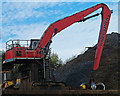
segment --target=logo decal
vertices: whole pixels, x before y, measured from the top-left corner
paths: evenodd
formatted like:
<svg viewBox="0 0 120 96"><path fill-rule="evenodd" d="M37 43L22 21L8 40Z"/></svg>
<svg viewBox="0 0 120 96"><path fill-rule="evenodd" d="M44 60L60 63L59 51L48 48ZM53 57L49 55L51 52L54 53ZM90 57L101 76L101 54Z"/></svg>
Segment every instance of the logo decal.
<svg viewBox="0 0 120 96"><path fill-rule="evenodd" d="M106 17L104 26L103 30L103 34L101 40L101 42L100 46L104 45L103 44L103 42L106 30L107 24L108 17L107 19Z"/></svg>

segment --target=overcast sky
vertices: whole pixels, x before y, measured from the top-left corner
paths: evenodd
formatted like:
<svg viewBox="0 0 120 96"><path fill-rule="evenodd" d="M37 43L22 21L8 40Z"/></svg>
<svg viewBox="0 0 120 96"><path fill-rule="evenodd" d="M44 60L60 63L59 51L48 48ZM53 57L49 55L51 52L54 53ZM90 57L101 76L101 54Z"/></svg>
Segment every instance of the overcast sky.
<svg viewBox="0 0 120 96"><path fill-rule="evenodd" d="M4 50L5 43L7 40L14 39L28 40L33 39L39 39L49 25L54 22L58 20L84 10L102 2L3 2L1 3L2 7L2 40L3 48ZM101 16L100 16L87 20L89 21L78 23L76 23L57 34L53 39L53 42L51 46L53 52L57 53L62 60L65 61L65 60L73 55L77 55L81 53L85 50L85 47L89 47L95 45L97 42L100 28L101 20ZM108 33L114 32L118 32L118 3L116 2L105 2L112 11L113 9L113 13L111 17L110 24L108 29ZM100 8L99 10L93 13L94 14L102 11L101 10Z"/></svg>

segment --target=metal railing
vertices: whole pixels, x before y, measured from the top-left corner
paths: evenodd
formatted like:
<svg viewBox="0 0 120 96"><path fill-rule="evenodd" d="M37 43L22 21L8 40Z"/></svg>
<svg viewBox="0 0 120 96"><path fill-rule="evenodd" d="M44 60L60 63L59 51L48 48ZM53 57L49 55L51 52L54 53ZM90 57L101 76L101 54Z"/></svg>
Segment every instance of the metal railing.
<svg viewBox="0 0 120 96"><path fill-rule="evenodd" d="M6 51L11 49L15 47L24 47L28 48L30 45L30 40L10 40L6 42Z"/></svg>

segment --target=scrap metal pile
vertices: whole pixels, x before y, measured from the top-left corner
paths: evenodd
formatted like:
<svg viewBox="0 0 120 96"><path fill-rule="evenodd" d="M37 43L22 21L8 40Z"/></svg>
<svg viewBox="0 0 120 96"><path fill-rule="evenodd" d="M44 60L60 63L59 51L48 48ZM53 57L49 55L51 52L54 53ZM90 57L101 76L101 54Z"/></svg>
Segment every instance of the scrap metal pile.
<svg viewBox="0 0 120 96"><path fill-rule="evenodd" d="M106 85L106 89L118 89L118 85L120 82L118 75L119 75L119 71L118 68L120 68L120 65L118 65L118 61L119 59L118 54L120 54L120 48L119 46L120 42L118 38L120 38L120 34L116 33L113 32L113 33L107 35L105 43L103 50L102 57L101 56L100 67L96 70L92 70L91 72L92 66L93 68L93 63L95 51L97 47L95 44L95 46L90 48L83 54L78 55L75 59L69 62L54 72L55 77L56 81L63 82L64 82L70 86L75 87L79 87L81 81L82 82L88 82L90 78L94 78L94 81L97 82L102 82Z"/></svg>

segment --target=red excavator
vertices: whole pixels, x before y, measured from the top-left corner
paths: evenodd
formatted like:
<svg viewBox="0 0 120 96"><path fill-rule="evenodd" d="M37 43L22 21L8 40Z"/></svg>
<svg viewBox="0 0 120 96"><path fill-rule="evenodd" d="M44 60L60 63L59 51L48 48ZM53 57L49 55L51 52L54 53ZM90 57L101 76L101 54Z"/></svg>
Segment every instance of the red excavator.
<svg viewBox="0 0 120 96"><path fill-rule="evenodd" d="M93 70L95 70L98 68L100 60L103 47L105 40L108 27L110 18L111 16L111 11L108 7L108 6L102 3L101 4L97 4L97 5L92 7L85 10L72 15L59 20L51 24L46 30L42 36L41 39L22 40L10 40L7 42L6 43L6 48L5 59L3 68L10 66L9 68L13 68L14 67L14 71L16 69L15 65L22 65L18 68L20 69L19 72L23 73L22 76L26 76L27 75L31 77L30 81L39 81L44 79L45 80L54 80L50 78L52 78L52 74L50 62L50 59L48 59L50 56L50 45L52 42L52 38L58 33L62 30L77 22L82 22L86 21L86 20L96 16L101 15L102 19L101 27L98 42L95 57L94 65ZM98 13L94 15L87 17L86 16L99 9L99 8L103 8L102 9L101 13ZM48 55L49 53L49 57ZM13 67L11 67L12 65Z"/></svg>

